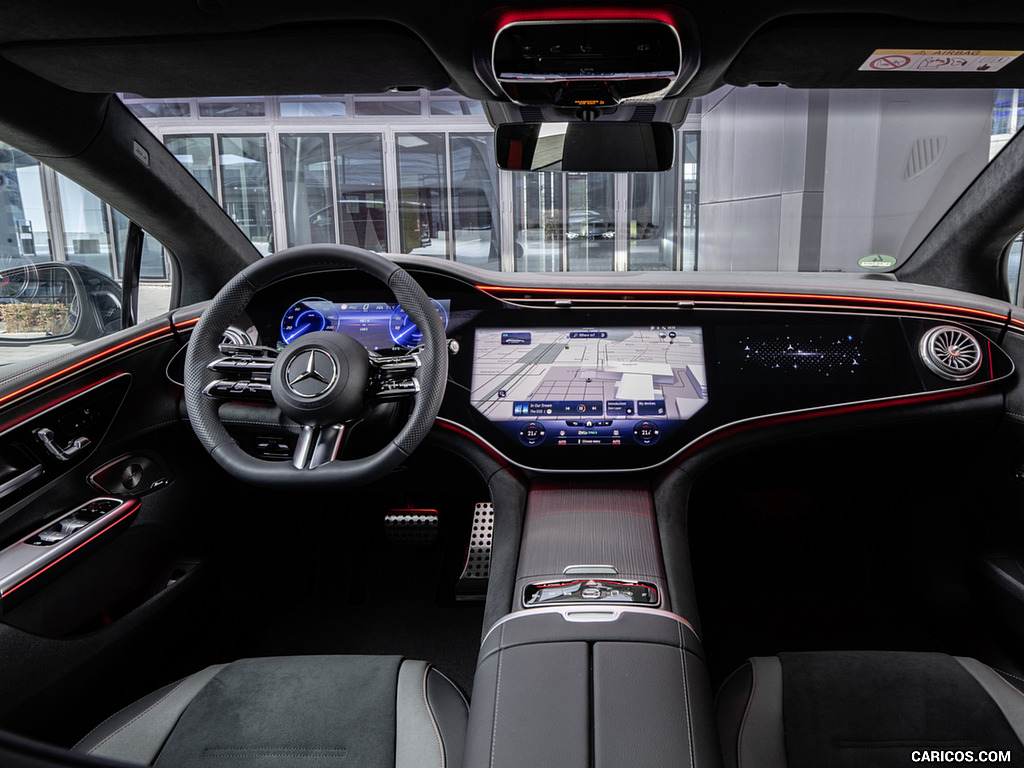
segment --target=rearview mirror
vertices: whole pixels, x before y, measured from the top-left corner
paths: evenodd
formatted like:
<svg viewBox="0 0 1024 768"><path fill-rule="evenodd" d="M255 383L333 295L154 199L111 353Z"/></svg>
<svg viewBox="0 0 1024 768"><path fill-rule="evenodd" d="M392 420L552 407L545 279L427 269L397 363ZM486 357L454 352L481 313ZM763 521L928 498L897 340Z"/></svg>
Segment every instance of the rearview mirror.
<svg viewBox="0 0 1024 768"><path fill-rule="evenodd" d="M527 171L595 172L658 172L670 170L673 164L675 147L675 130L667 123L591 122L567 123L515 123L498 125L495 131L495 153L497 166L504 170Z"/></svg>

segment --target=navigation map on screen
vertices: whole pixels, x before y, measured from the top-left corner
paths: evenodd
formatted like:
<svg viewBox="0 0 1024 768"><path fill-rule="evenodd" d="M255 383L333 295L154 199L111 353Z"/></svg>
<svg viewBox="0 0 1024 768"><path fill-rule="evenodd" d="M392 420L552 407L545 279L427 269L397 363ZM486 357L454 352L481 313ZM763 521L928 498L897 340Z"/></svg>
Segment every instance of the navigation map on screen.
<svg viewBox="0 0 1024 768"><path fill-rule="evenodd" d="M653 327L649 328L479 329L475 337L471 402L488 420L513 427L523 444L588 445L655 444L665 428L691 417L708 401L701 329L693 327Z"/></svg>

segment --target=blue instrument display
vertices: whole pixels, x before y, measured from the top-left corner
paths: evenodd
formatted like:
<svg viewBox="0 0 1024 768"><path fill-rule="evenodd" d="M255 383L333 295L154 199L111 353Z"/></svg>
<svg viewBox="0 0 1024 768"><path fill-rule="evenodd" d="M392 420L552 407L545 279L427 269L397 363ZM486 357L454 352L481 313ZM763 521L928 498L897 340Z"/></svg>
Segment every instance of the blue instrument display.
<svg viewBox="0 0 1024 768"><path fill-rule="evenodd" d="M319 297L307 297L291 305L282 317L280 328L280 347L285 346L306 333L321 331L334 331L347 334L358 340L369 350L389 349L396 347L411 349L422 343L423 336L416 325L399 305L393 302L365 302L357 303L335 302ZM451 301L430 299L446 331Z"/></svg>

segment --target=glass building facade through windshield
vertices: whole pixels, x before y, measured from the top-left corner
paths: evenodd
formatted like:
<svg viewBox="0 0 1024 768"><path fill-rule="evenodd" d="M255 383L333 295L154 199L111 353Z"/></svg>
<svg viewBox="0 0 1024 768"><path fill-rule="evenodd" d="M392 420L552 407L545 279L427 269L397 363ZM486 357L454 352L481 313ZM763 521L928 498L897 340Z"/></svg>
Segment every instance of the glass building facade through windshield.
<svg viewBox="0 0 1024 768"><path fill-rule="evenodd" d="M523 174L498 171L493 160L493 133L480 104L449 91L374 95L320 95L227 99L150 99L122 93L123 100L217 200L263 254L306 243L345 243L380 252L426 255L499 271L691 270L697 267L699 132L699 110L695 109L679 131L676 168L664 174Z"/></svg>
<svg viewBox="0 0 1024 768"><path fill-rule="evenodd" d="M675 168L660 174L511 173L494 167L492 130L480 104L451 91L157 100L124 93L121 98L224 209L263 254L307 243L345 243L380 252L420 254L498 271L532 272L710 270L803 271L859 271L891 268L903 262L974 177L1024 123L1024 97L1017 90L905 91L814 91L753 87L721 89L691 103L687 119L678 130ZM0 163L12 218L9 241L18 246L18 258L79 260L117 277L127 222L90 194L19 151L6 148ZM158 249L144 259L143 279L168 280L167 265Z"/></svg>

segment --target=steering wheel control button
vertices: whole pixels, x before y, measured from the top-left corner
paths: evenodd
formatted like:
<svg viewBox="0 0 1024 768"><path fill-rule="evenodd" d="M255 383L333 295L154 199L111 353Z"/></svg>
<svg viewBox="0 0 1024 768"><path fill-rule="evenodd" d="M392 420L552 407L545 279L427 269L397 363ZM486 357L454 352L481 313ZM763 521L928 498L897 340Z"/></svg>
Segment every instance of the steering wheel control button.
<svg viewBox="0 0 1024 768"><path fill-rule="evenodd" d="M227 356L213 360L206 368L224 377L215 380L205 385L204 392L208 396L242 400L253 399L259 401L267 401L271 390L270 381L271 372L275 364L277 351L267 348L221 345L220 351Z"/></svg>
<svg viewBox="0 0 1024 768"><path fill-rule="evenodd" d="M419 390L418 382L413 378L399 380L393 379L385 379L380 382L377 393L377 396L381 398L396 398L416 394Z"/></svg>
<svg viewBox="0 0 1024 768"><path fill-rule="evenodd" d="M338 368L333 358L327 351L314 347L302 351L291 358L286 369L285 380L288 389L298 397L307 398L319 397L327 393L336 382L338 377Z"/></svg>
<svg viewBox="0 0 1024 768"><path fill-rule="evenodd" d="M639 443L643 445L653 445L657 443L660 438L660 430L657 424L653 422L645 420L637 423L633 430L634 439Z"/></svg>
<svg viewBox="0 0 1024 768"><path fill-rule="evenodd" d="M540 444L545 439L546 431L542 424L536 421L527 423L519 430L519 437L522 443L528 446L534 446Z"/></svg>

